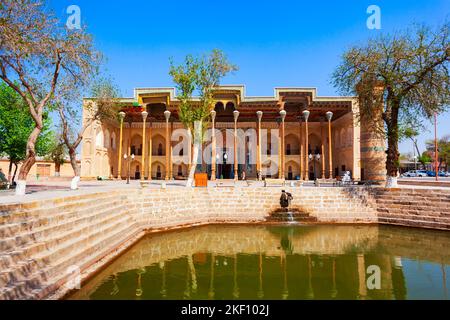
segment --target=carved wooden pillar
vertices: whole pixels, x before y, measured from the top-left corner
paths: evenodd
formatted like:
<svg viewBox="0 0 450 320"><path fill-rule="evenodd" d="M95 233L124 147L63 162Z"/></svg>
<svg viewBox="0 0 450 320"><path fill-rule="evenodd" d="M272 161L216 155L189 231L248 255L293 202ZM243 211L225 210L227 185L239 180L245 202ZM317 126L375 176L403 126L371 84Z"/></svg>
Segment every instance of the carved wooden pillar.
<svg viewBox="0 0 450 320"><path fill-rule="evenodd" d="M303 132L302 119L303 118L299 117L299 142L300 164L300 180L304 180L303 163L303 156L304 152L303 145Z"/></svg>
<svg viewBox="0 0 450 320"><path fill-rule="evenodd" d="M325 149L323 124L323 120L322 117L320 122L321 138L321 151L322 155L321 159L322 167L322 179L325 179L325 169L326 171L325 164L326 160L325 155Z"/></svg>
<svg viewBox="0 0 450 320"><path fill-rule="evenodd" d="M261 144L262 139L261 134L261 123L263 115L263 113L262 111L258 111L257 113L258 123L258 129L257 133L258 135L257 154L257 170L258 180L261 181L262 179L262 148Z"/></svg>
<svg viewBox="0 0 450 320"><path fill-rule="evenodd" d="M118 164L118 179L121 179L122 165L122 160L123 154L122 156L122 151L123 145L122 147L123 141L123 124L125 116L125 112L121 112L119 113L120 127L119 145Z"/></svg>
<svg viewBox="0 0 450 320"><path fill-rule="evenodd" d="M305 127L306 125L305 132L306 130L305 135L305 180L308 181L309 181L309 135L309 127L308 129L309 122L308 122L310 114L310 111L306 110L303 113L303 114L305 121Z"/></svg>
<svg viewBox="0 0 450 320"><path fill-rule="evenodd" d="M164 113L166 120L166 160L165 179L166 181L169 180L169 176L170 168L169 170L170 162L169 157L170 152L170 148L169 139L170 139L169 134L169 121L171 113L170 111L166 110Z"/></svg>
<svg viewBox="0 0 450 320"><path fill-rule="evenodd" d="M234 180L237 181L239 180L238 171L238 160L237 145L238 141L237 132L237 123L239 116L239 111L235 110L234 113Z"/></svg>
<svg viewBox="0 0 450 320"><path fill-rule="evenodd" d="M142 141L142 169L141 180L144 180L145 178L146 167L145 166L145 160L146 142L146 119L147 121L148 112L147 111L143 111L142 114L143 122Z"/></svg>
<svg viewBox="0 0 450 320"><path fill-rule="evenodd" d="M216 142L215 127L216 111L212 110L214 111L211 111L212 129L212 149L211 168L211 181L215 181L216 179Z"/></svg>
<svg viewBox="0 0 450 320"><path fill-rule="evenodd" d="M281 110L283 111L280 111L281 121L281 178L284 179L285 179L285 122L286 114L287 114L285 110Z"/></svg>
<svg viewBox="0 0 450 320"><path fill-rule="evenodd" d="M150 120L149 138L149 159L148 163L149 169L148 180L152 180L152 157L153 149L152 140L153 142L152 136L153 132L152 127L152 121Z"/></svg>
<svg viewBox="0 0 450 320"><path fill-rule="evenodd" d="M331 121L333 117L333 113L331 112L327 112L326 115L328 122L328 132L329 158L329 179L333 179L333 174L332 157L333 159L332 152L332 136L331 125Z"/></svg>

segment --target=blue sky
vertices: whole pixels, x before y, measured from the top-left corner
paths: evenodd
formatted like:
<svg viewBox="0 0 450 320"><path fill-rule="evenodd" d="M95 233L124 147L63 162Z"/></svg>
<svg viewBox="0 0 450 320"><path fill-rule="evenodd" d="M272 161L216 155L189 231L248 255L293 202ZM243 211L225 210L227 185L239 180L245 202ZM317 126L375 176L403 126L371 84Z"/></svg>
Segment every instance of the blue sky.
<svg viewBox="0 0 450 320"><path fill-rule="evenodd" d="M273 87L284 86L317 87L319 95L338 95L330 82L330 76L339 61L340 56L347 48L381 32L389 32L406 28L414 22L424 22L430 25L440 24L450 16L450 0L406 1L402 0L304 1L297 0L259 1L172 1L136 0L123 1L109 0L51 0L49 5L60 17L66 17L66 10L69 5L78 5L81 10L82 19L94 36L97 47L107 56L107 69L119 86L123 96L132 96L132 90L136 87L173 86L168 74L169 56L180 62L186 54L201 54L217 47L226 52L232 62L238 65L241 70L223 80L223 84L246 84L247 95L273 95ZM382 30L369 30L366 26L368 6L374 4L381 8ZM439 116L439 135L450 134L450 112ZM431 128L420 136L420 140L423 150L424 141L434 137ZM401 143L401 152L413 151L411 142Z"/></svg>

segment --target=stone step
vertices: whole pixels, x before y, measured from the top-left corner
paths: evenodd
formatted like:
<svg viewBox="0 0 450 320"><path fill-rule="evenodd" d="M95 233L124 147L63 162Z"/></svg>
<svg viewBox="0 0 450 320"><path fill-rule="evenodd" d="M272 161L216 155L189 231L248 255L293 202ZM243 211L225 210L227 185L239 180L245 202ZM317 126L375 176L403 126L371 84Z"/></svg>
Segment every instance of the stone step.
<svg viewBox="0 0 450 320"><path fill-rule="evenodd" d="M41 207L26 209L16 209L10 212L6 211L0 209L0 226L8 224L21 224L24 222L28 222L41 218L64 212L72 212L81 208L91 206L96 203L106 203L112 199L118 198L118 194L105 193L95 198L90 197L86 199L80 199L79 201L66 203L57 202L57 204L53 206L48 205L48 203L45 207ZM0 235L1 238L1 232Z"/></svg>
<svg viewBox="0 0 450 320"><path fill-rule="evenodd" d="M73 224L78 223L83 223L90 219L95 218L99 212L102 213L107 213L113 207L120 208L121 200L113 200L113 202L107 204L108 208L103 210L101 210L106 204L98 204L89 208L83 209L79 212L63 213L51 218L46 218L45 223L40 222L35 224L36 228L31 227L27 230L25 230L15 236L4 239L0 239L0 252L6 253L10 250L23 246L30 242L36 242L41 241L42 238L53 232L60 232L65 231L69 226L73 228Z"/></svg>
<svg viewBox="0 0 450 320"><path fill-rule="evenodd" d="M70 206L76 204L81 204L84 202L91 202L94 200L103 198L111 196L111 193L95 193L93 194L89 194L82 196L63 197L32 202L19 204L0 205L0 211L5 215L9 215L19 214L23 212L43 211L47 211L56 208L62 208Z"/></svg>
<svg viewBox="0 0 450 320"><path fill-rule="evenodd" d="M47 213L45 216L37 215L32 215L25 219L4 225L0 225L0 238L6 238L18 235L21 231L28 232L34 228L47 224L56 219L65 219L69 216L74 214L81 210L88 210L94 207L98 207L100 205L110 203L107 201L98 201L93 204L82 206L78 208L74 208L71 210L59 210L52 214ZM113 201L114 198L110 198L112 199L108 201Z"/></svg>
<svg viewBox="0 0 450 320"><path fill-rule="evenodd" d="M68 268L74 265L79 266L81 270L90 265L94 259L96 260L111 252L108 250L103 249L106 248L116 247L119 245L133 233L133 230L137 230L137 227L133 227L133 224L125 225L124 223L116 226L121 228L115 230L114 234L111 232L107 233L105 237L99 239L87 249L84 248L71 255L68 259L62 259L56 263L54 267L50 267L45 271L41 271L32 277L35 279L41 279L43 273L46 279L51 279L51 281L45 281L39 284L38 294L37 298L41 299L52 293L51 287L56 283L66 281Z"/></svg>
<svg viewBox="0 0 450 320"><path fill-rule="evenodd" d="M450 230L450 224L437 222L432 222L420 220L405 219L395 218L383 217L379 217L378 222L379 224L399 225L412 227L429 228L446 230Z"/></svg>
<svg viewBox="0 0 450 320"><path fill-rule="evenodd" d="M36 243L40 242L48 236L55 232L62 232L69 229L73 229L76 222L80 223L85 222L91 219L91 221L97 217L102 217L97 214L103 214L108 213L111 209L111 207L101 210L105 205L101 205L83 210L79 213L63 214L61 215L67 215L70 219L64 221L64 217L56 219L63 221L59 223L51 223L45 224L18 235L19 236L0 240L0 248L2 249L2 253L8 253L12 251L17 251L17 249L25 246L31 242ZM122 210L123 208L119 201L115 201L112 205L112 208L116 208L118 210ZM91 212L95 212L92 215Z"/></svg>
<svg viewBox="0 0 450 320"><path fill-rule="evenodd" d="M98 228L98 231L89 235L80 236L78 239L74 239L70 244L64 244L50 254L62 254L62 260L66 259L71 256L71 249L79 247L79 252L85 252L89 246L89 241L96 241L96 239L105 235L114 235L118 233L113 230L119 228L128 228L129 224L125 223L129 217L125 217L113 223L108 225L102 228ZM32 285L37 283L48 278L44 273L42 273L43 268L40 268L31 274L26 274L23 278L19 278L17 274L12 275L14 281L9 283L9 287L14 286L14 283L19 283L28 280L33 280L28 284ZM32 276L34 274L41 274L43 277L43 279L38 279ZM78 262L75 260L71 262ZM35 258L38 259L43 259L41 258Z"/></svg>
<svg viewBox="0 0 450 320"><path fill-rule="evenodd" d="M95 216L102 218L93 223L89 221L83 224L74 224L72 229L62 233L59 233L36 243L32 243L24 247L18 248L13 252L6 253L12 257L12 262L17 264L18 263L32 259L31 261L37 261L36 258L41 252L50 252L54 250L53 248L61 244L90 230L121 218L121 217L127 213L125 205L121 205L114 208L110 208L102 212L96 214ZM11 268L11 260L7 260L10 264Z"/></svg>
<svg viewBox="0 0 450 320"><path fill-rule="evenodd" d="M420 219L421 221L428 222L435 222L446 223L450 225L450 218L448 217L432 216L426 216L422 215L418 216L413 214L391 213L385 214L387 213L379 213L379 218L397 219L410 220L415 220Z"/></svg>
<svg viewBox="0 0 450 320"><path fill-rule="evenodd" d="M311 217L309 213L305 212L304 213L301 209L295 208L291 208L288 213L283 209L278 209L271 213L269 217L265 220L268 222L316 222L317 218L312 216Z"/></svg>
<svg viewBox="0 0 450 320"><path fill-rule="evenodd" d="M54 249L62 256L51 265L37 271L23 279L19 279L6 287L0 289L0 299L16 299L21 296L24 299L30 299L43 298L52 291L47 288L58 282L58 278L65 278L65 272L69 266L77 264L81 266L85 263L94 258L92 255L98 256L107 252L102 248L108 248L113 241L118 243L124 240L130 231L133 227L134 222L128 213L122 219L98 229L93 233L86 235L82 235L70 243L61 245L60 248ZM83 262L82 257L85 257Z"/></svg>

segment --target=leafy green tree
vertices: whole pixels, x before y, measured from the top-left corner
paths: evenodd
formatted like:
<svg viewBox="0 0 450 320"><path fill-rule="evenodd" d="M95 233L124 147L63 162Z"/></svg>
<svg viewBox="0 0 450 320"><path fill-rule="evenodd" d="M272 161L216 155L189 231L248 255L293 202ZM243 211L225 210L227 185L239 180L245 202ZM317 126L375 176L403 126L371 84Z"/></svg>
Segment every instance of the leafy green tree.
<svg viewBox="0 0 450 320"><path fill-rule="evenodd" d="M60 134L57 136L55 135L51 143L50 150L49 154L47 155L47 159L52 160L55 165L55 176L60 176L60 170L62 164L63 166L66 161L66 156L68 155L67 148L64 143Z"/></svg>
<svg viewBox="0 0 450 320"><path fill-rule="evenodd" d="M418 160L424 167L425 169L426 164L429 164L432 160L430 153L428 151L424 151L419 157Z"/></svg>
<svg viewBox="0 0 450 320"><path fill-rule="evenodd" d="M449 35L449 24L447 22L436 30L418 25L407 31L393 35L385 35L368 41L365 45L353 47L344 53L342 61L333 74L332 81L341 92L359 95L360 118L372 124L375 131L386 134L388 144L386 165L388 178L387 186L395 186L398 169L399 150L398 146L400 134L401 124L414 122L421 117L431 118L435 112L439 113L447 109L450 99L450 81L448 67L450 54Z"/></svg>
<svg viewBox="0 0 450 320"><path fill-rule="evenodd" d="M448 165L450 161L450 134L438 139L438 153L439 169L441 169L443 164L445 164L445 168L446 172L448 169ZM430 161L428 162L434 161L435 145L435 141L433 140L430 140L426 141L426 146L427 152L433 156L433 160L432 160L430 155Z"/></svg>
<svg viewBox="0 0 450 320"><path fill-rule="evenodd" d="M186 56L184 63L177 66L171 61L170 69L169 73L177 87L178 97L180 101L179 112L179 119L193 136L193 149L191 166L187 183L187 187L192 187L196 166L204 135L204 131L208 124L210 115L214 107L213 92L220 85L220 81L229 73L238 70L237 66L230 63L225 55L222 51L215 49L208 55L196 58L191 55ZM200 101L193 101L193 95L196 91L199 93Z"/></svg>
<svg viewBox="0 0 450 320"><path fill-rule="evenodd" d="M36 161L36 142L45 125L45 115L49 110L53 98L58 95L72 91L90 79L92 74L97 69L101 56L94 48L92 38L86 31L85 27L79 30L71 30L48 9L43 0L2 0L0 4L0 78L19 94L27 106L33 121L31 125L32 130L29 135L26 147L26 157L20 169L18 183L16 190L16 195L25 195L26 179L29 171Z"/></svg>
<svg viewBox="0 0 450 320"><path fill-rule="evenodd" d="M418 147L417 138L419 136L419 132L417 129L410 126L404 127L400 135L404 138L412 141L416 152L417 152L417 155L420 155L421 153Z"/></svg>
<svg viewBox="0 0 450 320"><path fill-rule="evenodd" d="M4 156L8 158L10 162L8 175L11 183L14 180L18 165L26 159L26 151L28 138L33 128L33 120L28 110L28 107L17 93L2 81L0 79L0 156ZM37 139L36 146L36 154L39 156L44 156L48 154L50 150L53 137L53 133L50 129L52 123L50 118L46 112L43 116L43 128ZM13 175L12 170L13 165L16 167Z"/></svg>

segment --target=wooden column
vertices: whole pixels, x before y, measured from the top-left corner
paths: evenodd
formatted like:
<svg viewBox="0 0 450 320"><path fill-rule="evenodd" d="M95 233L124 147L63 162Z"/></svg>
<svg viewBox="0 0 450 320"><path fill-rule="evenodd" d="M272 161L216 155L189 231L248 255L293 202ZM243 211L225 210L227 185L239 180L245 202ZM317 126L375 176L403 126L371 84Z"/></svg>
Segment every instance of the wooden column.
<svg viewBox="0 0 450 320"><path fill-rule="evenodd" d="M303 132L302 123L302 119L303 118L299 117L299 134L300 154L300 180L303 180L304 178L303 165L303 152L304 154L303 147Z"/></svg>
<svg viewBox="0 0 450 320"><path fill-rule="evenodd" d="M212 144L211 149L212 147L211 170L211 181L215 181L216 179L216 142L215 127L216 111L212 110L214 111L211 111L212 129Z"/></svg>
<svg viewBox="0 0 450 320"><path fill-rule="evenodd" d="M309 149L309 130L308 126L309 122L308 122L310 114L310 111L306 110L303 113L303 115L305 119L305 163L305 180L308 181L309 181L309 153L308 155Z"/></svg>
<svg viewBox="0 0 450 320"><path fill-rule="evenodd" d="M145 164L146 138L146 122L148 114L148 112L147 111L143 111L142 114L143 121L142 140L142 169L141 180L144 180L145 178L145 173L146 171Z"/></svg>
<svg viewBox="0 0 450 320"><path fill-rule="evenodd" d="M121 112L119 113L120 127L119 148L118 163L118 179L121 179L122 161L122 151L123 145L122 147L123 141L123 124L125 116L125 112Z"/></svg>
<svg viewBox="0 0 450 320"><path fill-rule="evenodd" d="M281 178L284 179L285 179L285 122L286 114L287 114L285 110L282 110L281 112L280 110L281 122L282 120L281 125Z"/></svg>
<svg viewBox="0 0 450 320"><path fill-rule="evenodd" d="M278 134L278 179L281 179L282 177L282 154L281 147L282 149L281 128L281 123L279 123Z"/></svg>
<svg viewBox="0 0 450 320"><path fill-rule="evenodd" d="M329 150L328 149L329 156L329 179L333 179L333 172L332 157L333 159L332 152L332 136L331 125L331 121L333 117L333 113L331 112L327 112L326 115L328 122L328 142Z"/></svg>
<svg viewBox="0 0 450 320"><path fill-rule="evenodd" d="M261 134L261 123L263 115L263 113L262 111L258 111L257 113L258 123L258 129L257 133L258 137L257 148L257 170L258 180L261 181L262 179L262 153L261 144L262 139Z"/></svg>
<svg viewBox="0 0 450 320"><path fill-rule="evenodd" d="M234 180L237 181L239 180L238 171L238 162L237 145L238 141L237 140L237 123L239 116L239 111L235 110L234 113Z"/></svg>
<svg viewBox="0 0 450 320"><path fill-rule="evenodd" d="M174 179L173 168L173 146L171 138L172 138L173 128L173 119L170 126L169 139L169 147L170 145L169 151L170 149L169 158L169 179L172 180Z"/></svg>
<svg viewBox="0 0 450 320"><path fill-rule="evenodd" d="M322 179L324 179L326 178L325 173L326 168L325 167L325 161L326 163L325 154L325 149L323 124L323 119L322 117L320 122L321 136L321 151L322 155L321 159L322 167Z"/></svg>
<svg viewBox="0 0 450 320"><path fill-rule="evenodd" d="M132 118L130 114L128 122L129 124L128 138L127 155L127 183L129 183L130 178L131 174L130 169L131 171L131 163L133 159L132 158L131 151L131 147L132 129Z"/></svg>
<svg viewBox="0 0 450 320"><path fill-rule="evenodd" d="M169 121L171 113L171 112L167 110L164 113L166 120L166 162L165 175L165 179L166 181L169 180L169 164L170 166L169 159L170 148L169 139Z"/></svg>
<svg viewBox="0 0 450 320"><path fill-rule="evenodd" d="M152 180L152 155L153 151L152 147L152 122L150 119L149 127L150 125L149 132L149 158L148 165L149 169L148 180Z"/></svg>

